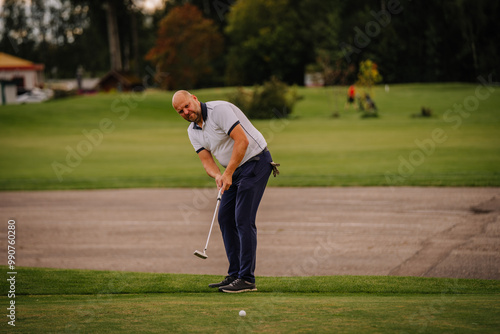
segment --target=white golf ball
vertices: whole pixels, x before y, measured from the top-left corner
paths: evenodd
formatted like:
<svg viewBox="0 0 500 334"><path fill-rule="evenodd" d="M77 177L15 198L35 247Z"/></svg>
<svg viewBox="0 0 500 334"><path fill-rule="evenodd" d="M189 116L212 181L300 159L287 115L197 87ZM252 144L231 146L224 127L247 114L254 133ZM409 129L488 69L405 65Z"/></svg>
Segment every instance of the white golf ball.
<svg viewBox="0 0 500 334"><path fill-rule="evenodd" d="M243 317L246 316L246 312L244 310L240 310L239 312L239 316Z"/></svg>

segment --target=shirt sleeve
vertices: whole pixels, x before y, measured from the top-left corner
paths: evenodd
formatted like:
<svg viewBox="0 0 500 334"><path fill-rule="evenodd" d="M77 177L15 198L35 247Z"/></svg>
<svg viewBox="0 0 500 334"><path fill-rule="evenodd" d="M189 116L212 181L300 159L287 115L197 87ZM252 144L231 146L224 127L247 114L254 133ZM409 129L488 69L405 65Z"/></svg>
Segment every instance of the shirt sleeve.
<svg viewBox="0 0 500 334"><path fill-rule="evenodd" d="M239 124L239 120L232 108L230 103L225 103L215 107L211 115L214 121L226 134L230 135L231 131Z"/></svg>
<svg viewBox="0 0 500 334"><path fill-rule="evenodd" d="M188 129L188 135L190 140L193 147L197 154L198 153L199 153L205 149L207 149L206 148L202 146L202 145Z"/></svg>

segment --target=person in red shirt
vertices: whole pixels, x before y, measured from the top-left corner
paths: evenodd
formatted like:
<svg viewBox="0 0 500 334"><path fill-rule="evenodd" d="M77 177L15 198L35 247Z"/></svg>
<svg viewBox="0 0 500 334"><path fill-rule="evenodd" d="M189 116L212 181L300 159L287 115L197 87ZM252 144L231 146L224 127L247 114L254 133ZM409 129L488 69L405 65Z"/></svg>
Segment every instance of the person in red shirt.
<svg viewBox="0 0 500 334"><path fill-rule="evenodd" d="M357 106L355 102L355 98L356 92L355 94L355 89L354 85L351 85L348 90L348 95L347 100L345 105L345 109L349 109L349 105L353 104L355 109L357 109Z"/></svg>

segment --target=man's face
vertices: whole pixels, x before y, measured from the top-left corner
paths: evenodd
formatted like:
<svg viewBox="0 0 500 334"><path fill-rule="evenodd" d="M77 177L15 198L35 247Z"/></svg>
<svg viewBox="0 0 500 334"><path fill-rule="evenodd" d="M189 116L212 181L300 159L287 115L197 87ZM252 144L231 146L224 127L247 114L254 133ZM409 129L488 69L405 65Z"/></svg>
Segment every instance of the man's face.
<svg viewBox="0 0 500 334"><path fill-rule="evenodd" d="M174 109L187 121L189 122L202 123L202 113L200 104L195 95L188 95L180 94L174 98L173 105Z"/></svg>

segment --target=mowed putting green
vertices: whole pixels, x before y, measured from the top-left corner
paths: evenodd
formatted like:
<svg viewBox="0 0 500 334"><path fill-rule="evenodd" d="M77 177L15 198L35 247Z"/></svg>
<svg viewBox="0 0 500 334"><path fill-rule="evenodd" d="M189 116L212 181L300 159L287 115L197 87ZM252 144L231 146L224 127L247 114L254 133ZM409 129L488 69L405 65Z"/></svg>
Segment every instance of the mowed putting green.
<svg viewBox="0 0 500 334"><path fill-rule="evenodd" d="M360 112L352 109L344 110L347 87L298 88L303 98L288 119L259 120L253 122L267 139L275 161L282 164L280 177L270 180L270 186L393 186L404 185L427 186L500 186L500 86L483 86L479 81L475 84L412 84L391 86L387 93L383 87L375 87L372 94L379 110L379 118L362 118ZM0 190L159 187L198 187L213 186L213 182L205 173L187 138L186 123L171 108L171 92L150 91L143 94L99 94L91 96L77 97L37 104L1 106L0 111ZM216 88L193 91L202 101L226 98L234 88ZM411 117L420 113L422 106L432 109L431 118Z"/></svg>
<svg viewBox="0 0 500 334"><path fill-rule="evenodd" d="M363 333L384 332L419 333L466 332L495 333L500 327L500 282L492 280L476 280L433 278L368 276L258 277L258 292L239 294L223 294L208 288L207 284L221 278L217 276L143 273L31 268L17 268L16 293L16 332L101 332L140 333L167 332L202 333L242 333L253 332L286 333L308 332ZM0 298L5 306L8 302L6 294ZM246 317L238 316L240 310L246 310ZM10 326L4 321L0 327L6 329ZM4 279L2 290L8 288ZM2 271L7 272L7 267L3 266Z"/></svg>

